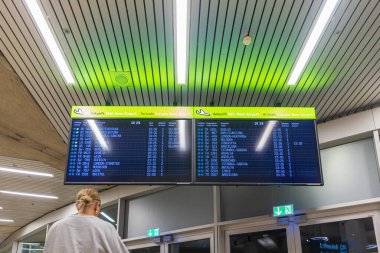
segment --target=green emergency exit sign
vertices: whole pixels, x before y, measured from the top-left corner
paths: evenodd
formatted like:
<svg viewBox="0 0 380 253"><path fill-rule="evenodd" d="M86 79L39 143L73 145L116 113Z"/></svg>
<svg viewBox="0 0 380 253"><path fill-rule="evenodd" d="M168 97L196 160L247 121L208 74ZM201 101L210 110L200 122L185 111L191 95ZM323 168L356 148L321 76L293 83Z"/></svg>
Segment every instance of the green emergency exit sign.
<svg viewBox="0 0 380 253"><path fill-rule="evenodd" d="M288 204L290 205L277 206L273 207L273 216L276 217L282 216L293 215L294 213L294 209L293 204Z"/></svg>
<svg viewBox="0 0 380 253"><path fill-rule="evenodd" d="M147 236L148 238L155 237L159 236L160 234L160 230L159 228L156 228L152 229L148 229L147 232Z"/></svg>

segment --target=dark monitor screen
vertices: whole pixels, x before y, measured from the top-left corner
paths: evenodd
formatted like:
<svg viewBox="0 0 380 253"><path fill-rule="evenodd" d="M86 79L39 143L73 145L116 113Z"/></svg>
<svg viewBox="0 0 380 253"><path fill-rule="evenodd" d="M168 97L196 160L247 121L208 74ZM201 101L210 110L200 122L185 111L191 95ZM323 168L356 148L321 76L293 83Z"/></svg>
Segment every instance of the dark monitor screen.
<svg viewBox="0 0 380 253"><path fill-rule="evenodd" d="M195 119L196 149L196 168L195 183L232 184L312 184L319 185L323 184L320 166L319 151L314 120L269 120L219 119L211 120Z"/></svg>
<svg viewBox="0 0 380 253"><path fill-rule="evenodd" d="M164 184L187 183L191 182L192 146L192 119L73 119L72 123L67 165L65 179L65 184L144 184L152 184L157 183Z"/></svg>

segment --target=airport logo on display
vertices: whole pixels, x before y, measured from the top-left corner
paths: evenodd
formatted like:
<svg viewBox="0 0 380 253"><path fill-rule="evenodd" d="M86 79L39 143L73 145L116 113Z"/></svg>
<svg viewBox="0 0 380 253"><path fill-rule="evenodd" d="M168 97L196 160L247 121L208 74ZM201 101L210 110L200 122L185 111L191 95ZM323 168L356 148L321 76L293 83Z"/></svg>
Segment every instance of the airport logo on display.
<svg viewBox="0 0 380 253"><path fill-rule="evenodd" d="M277 206L273 207L273 217L278 217L283 216L294 215L294 209L293 204L288 204L290 205Z"/></svg>

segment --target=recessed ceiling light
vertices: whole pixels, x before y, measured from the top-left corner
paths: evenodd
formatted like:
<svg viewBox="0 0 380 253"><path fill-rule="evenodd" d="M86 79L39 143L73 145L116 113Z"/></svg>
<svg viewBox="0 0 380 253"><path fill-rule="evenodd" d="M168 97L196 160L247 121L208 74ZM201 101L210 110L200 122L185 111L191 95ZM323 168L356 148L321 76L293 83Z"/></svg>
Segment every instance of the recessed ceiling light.
<svg viewBox="0 0 380 253"><path fill-rule="evenodd" d="M14 220L8 219L0 219L0 222L14 222Z"/></svg>
<svg viewBox="0 0 380 253"><path fill-rule="evenodd" d="M43 38L45 42L46 46L47 46L64 78L67 84L74 84L75 82L74 78L59 46L43 14L37 1L38 0L24 0Z"/></svg>
<svg viewBox="0 0 380 253"><path fill-rule="evenodd" d="M0 206L0 210L3 210L3 207Z"/></svg>
<svg viewBox="0 0 380 253"><path fill-rule="evenodd" d="M288 85L292 85L296 84L310 57L329 20L339 0L326 0L323 8L319 15L317 21L312 29L312 31L296 63L288 82Z"/></svg>
<svg viewBox="0 0 380 253"><path fill-rule="evenodd" d="M26 193L18 192L8 191L0 190L0 193L7 194L16 195L32 197L42 198L53 199L57 199L59 198L55 196L45 195L36 194Z"/></svg>
<svg viewBox="0 0 380 253"><path fill-rule="evenodd" d="M32 175L48 177L54 177L54 175L49 173L44 173L31 171L20 169L11 168L7 167L0 167L0 172L5 172L16 173Z"/></svg>

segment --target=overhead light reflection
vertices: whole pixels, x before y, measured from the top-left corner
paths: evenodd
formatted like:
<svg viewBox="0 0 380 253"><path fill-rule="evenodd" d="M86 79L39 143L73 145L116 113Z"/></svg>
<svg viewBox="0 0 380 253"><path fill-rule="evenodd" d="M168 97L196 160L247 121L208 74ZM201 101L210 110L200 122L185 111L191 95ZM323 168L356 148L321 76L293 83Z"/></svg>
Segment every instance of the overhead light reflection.
<svg viewBox="0 0 380 253"><path fill-rule="evenodd" d="M327 237L321 236L317 236L315 237L311 237L310 240L319 241L324 241L326 242L330 239Z"/></svg>
<svg viewBox="0 0 380 253"><path fill-rule="evenodd" d="M115 220L113 219L108 215L104 212L100 212L101 215L108 220L113 223L115 223Z"/></svg>
<svg viewBox="0 0 380 253"><path fill-rule="evenodd" d="M264 147L270 134L271 134L273 129L276 124L276 121L269 121L267 126L256 148L256 151L262 151L262 150Z"/></svg>
<svg viewBox="0 0 380 253"><path fill-rule="evenodd" d="M318 41L321 36L323 31L333 12L339 0L326 0L323 9L320 14L317 21L314 26L310 35L296 63L288 82L288 85L295 85L298 79L305 67L307 62L311 55Z"/></svg>
<svg viewBox="0 0 380 253"><path fill-rule="evenodd" d="M100 131L94 120L87 120L92 130L100 144L103 149L108 150L108 148L107 144Z"/></svg>
<svg viewBox="0 0 380 253"><path fill-rule="evenodd" d="M178 120L179 134L179 146L181 151L185 151L186 149L186 124L185 120Z"/></svg>
<svg viewBox="0 0 380 253"><path fill-rule="evenodd" d="M276 243L269 237L264 237L266 238L261 238L257 239L258 243L265 248L270 250L277 249L278 247Z"/></svg>
<svg viewBox="0 0 380 253"><path fill-rule="evenodd" d="M372 249L376 249L377 247L377 245L375 244L369 244L365 246L367 247L366 248L367 250Z"/></svg>

